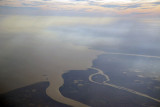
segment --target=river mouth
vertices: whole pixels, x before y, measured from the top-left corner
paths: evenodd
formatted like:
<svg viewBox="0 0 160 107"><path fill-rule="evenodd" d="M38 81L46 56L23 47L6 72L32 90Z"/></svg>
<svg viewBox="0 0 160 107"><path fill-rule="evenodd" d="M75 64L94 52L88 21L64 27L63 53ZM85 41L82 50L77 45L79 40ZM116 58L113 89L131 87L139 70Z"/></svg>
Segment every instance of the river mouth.
<svg viewBox="0 0 160 107"><path fill-rule="evenodd" d="M120 107L124 107L124 103L128 106L138 106L142 107L147 105L148 106L150 105L158 107L160 105L159 94L158 96L159 91L158 87L160 83L160 81L159 80L155 80L156 75L148 75L152 72L147 72L153 69L153 65L159 65L159 57L155 58L141 56L141 55L136 56L125 54L127 55L121 55L109 54L105 53L107 54L99 55L93 62L93 64L91 68L84 70L72 70L68 72L63 74L64 82L63 86L60 88L60 92L66 97L68 97L74 99L90 106L96 107L100 106L104 107L109 106L114 106L119 105ZM138 60L143 60L148 63L143 63L141 67L139 67L135 66L133 62ZM146 66L148 70L148 71L144 70L144 66ZM153 61L154 59L155 64L151 65L149 64L154 62ZM117 67L111 67L111 65ZM138 68L139 72L136 72ZM151 87L155 88L151 90ZM85 99L84 96L88 96ZM117 65L117 62L119 66L115 66ZM132 67L132 72L131 69L131 65ZM117 102L116 104L113 102Z"/></svg>
<svg viewBox="0 0 160 107"><path fill-rule="evenodd" d="M89 74L83 75L83 76L92 81L87 81L86 85L94 84L94 85L97 89L102 91L106 85L111 86L108 88L115 88L124 89L120 91L125 91L129 90L128 94L133 92L138 94L144 96L148 95L147 98L154 100L153 98L159 99L159 96L155 94L152 96L153 89L157 91L153 93L157 93L159 89L159 82L155 82L159 80L159 53L160 55L159 46L160 46L159 39L159 27L158 22L152 20L145 22L138 18L132 19L109 17L76 17L54 16L23 16L9 15L5 16L0 16L0 51L0 84L2 88L0 88L0 93L5 93L9 91L43 81L49 81L50 85L46 90L48 96L57 101L63 103L77 107L84 107L90 105L86 102L90 99L90 92L86 93L88 100L82 101L79 101L78 97L76 99L66 95L60 91L67 80L62 77L71 70L84 70ZM149 79L157 85L156 87L144 87L148 90L142 95L144 88L139 88L135 91L134 86L138 84L141 87L145 86L143 81L140 81L147 77L150 84ZM77 83L76 87L69 87L72 89L76 88L85 91L82 87L84 86L82 79L75 79L71 83ZM99 70L90 70L91 74L86 71L94 65L97 61L101 62L92 69L101 69ZM127 87L131 82L133 78L139 78L134 80L134 84L133 86ZM96 93L96 89L88 88L89 89ZM126 80L124 74L131 78ZM112 70L114 72L107 72L106 69ZM71 94L79 92L76 89ZM81 100L86 96L82 94L81 96ZM96 100L99 102L105 104L104 101ZM95 98L90 101L92 102L96 102ZM102 87L102 89L97 88L97 86ZM97 73L93 72L95 71L100 71ZM95 82L100 85L95 85ZM136 76L132 75L136 73ZM100 80L97 78L103 78Z"/></svg>
<svg viewBox="0 0 160 107"><path fill-rule="evenodd" d="M105 85L116 88L122 90L127 91L127 92L135 94L141 96L148 98L157 102L160 103L160 100L152 97L148 95L135 91L131 89L126 88L121 86L119 86L112 84L107 83L107 81L110 81L109 77L107 76L109 75L104 74L102 70L101 72L101 70L96 68L91 68L96 70L99 72L94 74L93 74L89 76L89 80L92 82L103 85ZM93 79L94 77L95 76L97 75L101 76L99 78L103 79L101 81L97 81Z"/></svg>
<svg viewBox="0 0 160 107"><path fill-rule="evenodd" d="M1 59L0 61L1 67L0 78L0 82L1 86L0 93L5 93L15 89L30 85L38 82L45 81L49 81L50 84L46 91L48 96L57 101L63 103L74 106L84 107L87 106L77 101L72 100L61 95L59 91L59 87L63 85L63 81L62 74L72 69L86 69L90 67L92 63L92 60L96 58L96 56L102 53L101 51L92 50L85 46L76 45L71 42L66 40L60 35L58 31L53 31L49 28L55 26L54 22L55 23L59 23L63 24L60 26L66 26L68 18L62 22L61 21L57 22L56 20L61 20L65 19L67 17L59 17L59 19L55 17L42 17L38 16L34 17L30 16L6 16L6 18L2 21L0 27L4 29L1 33L0 39L1 43L0 49L3 50L0 54ZM44 26L40 23L35 24L35 19L36 19L47 24ZM80 18L72 18L76 21L74 23L70 22L72 27L72 23L73 24L79 23ZM82 18L85 24L88 18ZM53 24L48 24L47 25L49 19L52 23ZM23 27L25 29L18 30Z"/></svg>

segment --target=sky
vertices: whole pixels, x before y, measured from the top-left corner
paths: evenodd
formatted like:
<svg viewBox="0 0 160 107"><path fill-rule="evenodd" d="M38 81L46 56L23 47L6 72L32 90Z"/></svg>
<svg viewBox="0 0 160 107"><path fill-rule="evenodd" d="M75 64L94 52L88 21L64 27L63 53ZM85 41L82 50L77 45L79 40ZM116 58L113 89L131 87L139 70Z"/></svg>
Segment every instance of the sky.
<svg viewBox="0 0 160 107"><path fill-rule="evenodd" d="M160 15L160 0L0 0L0 14L8 14L35 15L41 15L39 16L46 15L50 15L73 16L99 16L134 16L159 17Z"/></svg>

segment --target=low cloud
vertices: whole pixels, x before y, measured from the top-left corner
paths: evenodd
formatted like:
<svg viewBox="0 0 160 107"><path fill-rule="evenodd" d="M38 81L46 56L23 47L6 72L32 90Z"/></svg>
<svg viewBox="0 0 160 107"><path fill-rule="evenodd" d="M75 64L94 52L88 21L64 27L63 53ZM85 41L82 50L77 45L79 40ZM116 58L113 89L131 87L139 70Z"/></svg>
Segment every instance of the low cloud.
<svg viewBox="0 0 160 107"><path fill-rule="evenodd" d="M102 7L111 8L118 8L123 9L121 8L125 9L132 8L136 8L141 7L141 4L137 4L125 5L117 5L107 4L105 5L101 5Z"/></svg>

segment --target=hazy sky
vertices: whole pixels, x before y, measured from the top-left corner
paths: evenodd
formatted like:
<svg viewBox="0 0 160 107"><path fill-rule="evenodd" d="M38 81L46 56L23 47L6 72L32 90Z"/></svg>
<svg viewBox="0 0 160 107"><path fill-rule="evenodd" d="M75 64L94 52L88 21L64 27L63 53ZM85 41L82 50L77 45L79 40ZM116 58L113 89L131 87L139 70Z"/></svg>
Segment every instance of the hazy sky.
<svg viewBox="0 0 160 107"><path fill-rule="evenodd" d="M153 16L160 16L160 0L0 0L0 14L15 14L34 15L80 15L78 16L86 15L105 16L133 16L131 15L138 16L148 16L146 17Z"/></svg>

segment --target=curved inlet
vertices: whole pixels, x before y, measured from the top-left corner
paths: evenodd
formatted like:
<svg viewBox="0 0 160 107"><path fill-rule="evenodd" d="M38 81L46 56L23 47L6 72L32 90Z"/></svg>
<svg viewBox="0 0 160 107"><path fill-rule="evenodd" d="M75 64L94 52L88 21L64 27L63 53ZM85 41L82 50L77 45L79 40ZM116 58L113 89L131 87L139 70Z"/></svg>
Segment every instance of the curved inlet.
<svg viewBox="0 0 160 107"><path fill-rule="evenodd" d="M108 75L104 74L105 73L101 70L97 68L92 67L92 69L96 70L97 71L99 72L90 75L89 77L89 81L95 83L103 85L105 85L118 89L126 91L137 95L145 97L160 103L160 100L152 97L148 95L138 92L134 90L130 89L120 86L114 85L115 84L106 83L111 80L109 79ZM102 75L107 79L101 83L99 82L94 81L92 78L94 76L98 74L98 75Z"/></svg>

